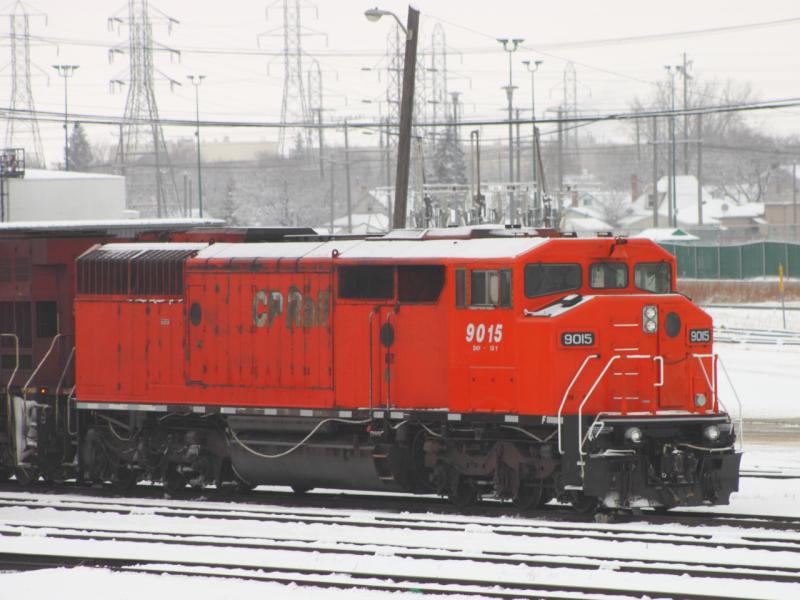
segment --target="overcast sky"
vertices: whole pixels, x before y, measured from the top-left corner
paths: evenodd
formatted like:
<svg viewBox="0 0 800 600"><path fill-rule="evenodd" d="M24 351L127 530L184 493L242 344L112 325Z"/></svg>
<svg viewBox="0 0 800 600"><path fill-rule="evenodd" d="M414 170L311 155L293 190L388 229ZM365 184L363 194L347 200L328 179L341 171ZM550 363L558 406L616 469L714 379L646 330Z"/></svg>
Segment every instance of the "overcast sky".
<svg viewBox="0 0 800 600"><path fill-rule="evenodd" d="M699 0L674 0L662 3L627 0L566 0L546 2L501 0L417 1L422 14L421 51L429 44L432 26L442 22L451 49L449 89L462 92L464 117L503 117L508 62L495 37L520 37L526 40L513 59L517 102L530 107L530 78L521 62L524 58L545 60L536 78L537 113L559 104L565 62L575 61L580 109L602 113L628 109L634 96L645 97L666 78L664 65L680 63L684 51L693 62L691 74L699 78L748 82L761 100L800 97L800 6L796 0ZM265 19L266 2L255 0L201 1L153 0L150 5L181 22L169 36L166 26L156 21L153 38L182 52L179 62L164 54L156 58L157 68L185 85L172 91L165 81L157 81L156 93L162 117L194 118L194 94L185 77L192 72L206 75L200 93L202 118L273 121L279 119L283 83L281 58L231 53L238 50L258 50L257 35L282 25L278 2ZM59 46L38 44L32 48L32 58L51 78L35 77L33 89L37 109L63 111L63 87L50 66L55 63L74 63L82 66L70 83L70 109L74 112L122 116L126 94L109 92L109 80L127 76L126 55L108 63L108 48L127 41L127 32L110 31L106 19L115 14L124 16L127 4L96 0L41 0L31 6L47 15L47 20L31 19L32 34L60 41ZM328 35L304 38L304 49L323 63L328 119L377 118L377 105L362 102L385 96L385 74L379 75L391 20L369 23L362 14L378 0L321 0L303 12L303 26ZM754 114L755 123L776 132L797 133L799 110ZM635 41L617 39L759 23L789 19L783 24L699 35L667 36ZM61 131L57 125L41 125L48 163L58 159ZM257 139L273 137L270 131L216 131L203 133L209 138ZM93 142L113 143L116 133L110 128L93 127L90 132ZM397 0L380 0L379 7L395 11L404 21L408 4ZM260 50L281 53L281 37L262 37ZM619 128L588 128L597 138L619 135ZM8 78L0 89L2 106L9 106ZM8 57L8 19L2 19L5 44L1 49ZM167 137L190 136L190 131L168 130ZM371 138L355 136L354 143L369 143ZM484 135L502 137L504 131L496 129Z"/></svg>

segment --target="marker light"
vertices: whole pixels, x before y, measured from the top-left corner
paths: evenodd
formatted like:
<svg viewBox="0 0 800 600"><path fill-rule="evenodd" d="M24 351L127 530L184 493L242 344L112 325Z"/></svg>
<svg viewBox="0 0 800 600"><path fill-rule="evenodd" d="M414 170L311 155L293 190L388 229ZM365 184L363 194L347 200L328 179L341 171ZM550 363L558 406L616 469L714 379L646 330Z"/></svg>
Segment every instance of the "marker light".
<svg viewBox="0 0 800 600"><path fill-rule="evenodd" d="M701 408L705 406L707 402L706 396L705 395L701 393L696 393L694 399L694 403L696 407Z"/></svg>

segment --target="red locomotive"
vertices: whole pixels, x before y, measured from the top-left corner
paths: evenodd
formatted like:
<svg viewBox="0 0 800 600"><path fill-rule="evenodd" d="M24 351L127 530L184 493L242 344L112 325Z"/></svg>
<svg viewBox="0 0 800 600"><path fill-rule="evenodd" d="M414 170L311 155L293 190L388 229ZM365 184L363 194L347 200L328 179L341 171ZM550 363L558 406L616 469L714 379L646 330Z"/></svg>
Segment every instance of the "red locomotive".
<svg viewBox="0 0 800 600"><path fill-rule="evenodd" d="M213 244L186 236L181 242L104 244L90 249L77 260L75 438L80 476L93 481L113 481L122 488L140 479L161 480L169 487L235 482L240 485L281 484L299 491L319 487L440 493L462 506L487 493L529 508L555 497L585 508L724 504L738 485L739 460L733 423L718 403L711 317L675 291L675 259L650 241L613 238L574 239L515 229L472 228L399 232L380 238Z"/></svg>

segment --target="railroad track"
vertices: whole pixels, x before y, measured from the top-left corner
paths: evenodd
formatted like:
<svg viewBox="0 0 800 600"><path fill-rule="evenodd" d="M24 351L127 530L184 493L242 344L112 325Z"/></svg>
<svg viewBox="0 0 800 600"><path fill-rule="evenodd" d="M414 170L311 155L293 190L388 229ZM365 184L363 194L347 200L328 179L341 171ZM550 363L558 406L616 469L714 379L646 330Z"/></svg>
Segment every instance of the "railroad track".
<svg viewBox="0 0 800 600"><path fill-rule="evenodd" d="M796 332L781 330L771 330L725 327L715 327L714 332L714 338L715 342L763 345L794 346L800 346L800 332Z"/></svg>
<svg viewBox="0 0 800 600"><path fill-rule="evenodd" d="M7 570L23 570L59 566L88 566L130 572L221 577L328 587L352 587L371 590L458 594L503 598L514 597L575 597L568 594L622 595L630 598L654 593L660 597L713 598L721 595L681 591L675 595L645 586L639 588L627 585L623 588L572 583L541 583L539 576L533 583L507 574L506 579L486 578L479 568L489 565L518 571L522 569L568 569L587 574L610 569L627 577L650 575L696 578L798 585L800 578L796 568L681 560L628 558L614 557L610 563L605 555L479 551L471 552L440 547L348 542L334 545L300 539L268 539L260 536L214 535L206 533L192 533L97 529L87 530L76 527L11 523L0 528L0 539L17 537L24 542L26 535L48 540L46 552L36 554L20 552L13 547L0 550L0 565ZM224 548L226 557L240 550L257 551L257 565L244 556L238 560L211 560L202 556L191 558L192 550L212 550L219 556L218 548ZM442 563L460 576L420 575L414 572L436 572L429 563ZM306 555L325 555L324 565L297 567ZM404 568L393 569L380 559L388 556L406 563ZM109 543L125 544L114 556L113 548L103 548ZM72 548L62 545L65 540L81 544ZM377 564L362 562L378 556ZM180 562L164 557L182 556ZM272 560L269 553L281 553ZM93 552L84 552L89 544Z"/></svg>
<svg viewBox="0 0 800 600"><path fill-rule="evenodd" d="M49 501L36 498L21 499L0 495L0 508L49 509L61 513L69 512L127 516L137 516L300 525L332 525L375 530L398 530L439 533L469 533L480 531L496 535L534 538L611 540L712 548L782 551L800 554L800 518L690 511L679 511L666 515L644 514L631 517L617 515L622 520L612 523L575 523L526 518L508 524L505 517L479 517L459 515L438 515L418 513L400 515L327 511L279 510L263 507L232 505L227 507L153 503L139 504L125 500L74 500L55 496ZM697 532L696 528L709 526L774 531L774 535L738 533L735 538L721 540L715 532ZM685 530L666 529L654 530L652 525L673 525L690 526Z"/></svg>
<svg viewBox="0 0 800 600"><path fill-rule="evenodd" d="M735 597L797 597L800 586L800 518L751 515L712 515L701 511L639 517L632 523L573 523L520 518L426 514L358 513L350 509L293 508L148 499L144 500L0 492L0 569L23 570L54 566L85 566L127 572L237 579L304 586L502 598L573 598L580 593L595 598L651 596L700 599L724 597L724 589ZM713 594L698 593L698 581L716 582ZM764 596L763 589L782 591ZM668 590L658 587L668 580Z"/></svg>

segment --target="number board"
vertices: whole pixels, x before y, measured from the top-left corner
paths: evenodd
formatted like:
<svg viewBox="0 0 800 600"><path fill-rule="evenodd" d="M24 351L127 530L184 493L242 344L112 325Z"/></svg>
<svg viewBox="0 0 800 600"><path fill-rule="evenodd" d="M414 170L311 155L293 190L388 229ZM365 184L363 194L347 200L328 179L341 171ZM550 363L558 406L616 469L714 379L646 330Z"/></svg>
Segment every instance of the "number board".
<svg viewBox="0 0 800 600"><path fill-rule="evenodd" d="M689 339L690 343L711 343L711 329L689 329Z"/></svg>
<svg viewBox="0 0 800 600"><path fill-rule="evenodd" d="M592 332L563 332L561 335L561 344L566 347L572 347L581 346L583 347L595 345L595 334Z"/></svg>

